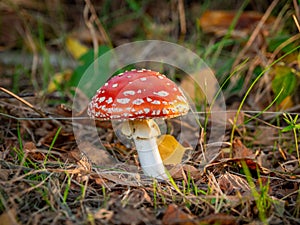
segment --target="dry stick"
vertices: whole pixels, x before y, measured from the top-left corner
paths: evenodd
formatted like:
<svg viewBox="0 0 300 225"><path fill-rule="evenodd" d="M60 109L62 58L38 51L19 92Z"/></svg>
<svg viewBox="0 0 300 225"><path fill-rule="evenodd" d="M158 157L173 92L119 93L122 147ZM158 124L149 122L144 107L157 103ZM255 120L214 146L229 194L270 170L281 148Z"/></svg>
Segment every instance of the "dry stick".
<svg viewBox="0 0 300 225"><path fill-rule="evenodd" d="M96 32L93 23L94 22L96 18L95 18L96 16L92 14L89 18L89 12L91 12L91 3L87 0L86 0L86 4L84 8L83 14L85 23L89 30L92 37L94 52L94 59L96 59L98 55L99 48Z"/></svg>
<svg viewBox="0 0 300 225"><path fill-rule="evenodd" d="M90 0L85 0L86 6L89 10L91 14L91 16L89 22L92 26L94 22L95 23L101 35L102 40L101 41L111 46L112 46L112 44L110 40L108 35L103 27L103 26L101 22L97 16L96 10L95 9Z"/></svg>
<svg viewBox="0 0 300 225"><path fill-rule="evenodd" d="M85 0L85 5L83 13L84 17L84 20L89 30L92 37L93 43L94 55L94 59L96 60L98 56L99 50L99 46L96 32L94 24L96 24L96 25L101 36L101 42L108 44L110 46L112 46L112 44L106 32L97 16L96 10L95 9L90 0ZM94 64L94 69L96 70L98 67L98 61L95 61ZM91 13L90 17L89 14L89 13Z"/></svg>
<svg viewBox="0 0 300 225"><path fill-rule="evenodd" d="M36 112L41 116L44 118L47 117L45 113L38 109L33 106L32 104L20 97L6 89L2 87L0 87L0 90L5 93L8 94L16 99L26 105L30 108Z"/></svg>
<svg viewBox="0 0 300 225"><path fill-rule="evenodd" d="M293 4L295 9L295 15L292 16L294 17L295 16L294 20L296 20L298 22L300 19L300 11L298 3L297 5L297 0L293 0ZM296 23L298 29L300 32L299 27L299 23Z"/></svg>
<svg viewBox="0 0 300 225"><path fill-rule="evenodd" d="M253 32L245 46L240 52L237 57L234 63L232 68L235 68L239 63L242 58L253 43L258 35L267 19L270 15L274 8L277 4L279 0L276 0L272 2L272 3L269 7L256 27Z"/></svg>
<svg viewBox="0 0 300 225"><path fill-rule="evenodd" d="M178 3L178 7L179 17L180 25L181 35L183 39L185 35L187 30L186 25L185 11L184 6L184 0L179 0Z"/></svg>
<svg viewBox="0 0 300 225"><path fill-rule="evenodd" d="M300 27L299 22L296 16L295 15L294 13L292 16L296 25L299 32L300 32Z"/></svg>

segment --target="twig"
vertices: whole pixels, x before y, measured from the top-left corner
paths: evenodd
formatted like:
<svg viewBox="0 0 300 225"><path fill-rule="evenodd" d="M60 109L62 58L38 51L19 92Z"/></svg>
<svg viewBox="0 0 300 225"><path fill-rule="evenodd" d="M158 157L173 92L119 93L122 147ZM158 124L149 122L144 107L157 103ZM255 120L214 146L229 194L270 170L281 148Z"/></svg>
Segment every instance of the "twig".
<svg viewBox="0 0 300 225"><path fill-rule="evenodd" d="M238 65L240 61L243 57L247 51L251 46L255 40L262 28L267 19L270 15L274 8L278 3L279 0L274 0L276 1L273 1L263 16L258 24L254 30L245 46L239 53L237 56L232 68L234 68Z"/></svg>
<svg viewBox="0 0 300 225"><path fill-rule="evenodd" d="M300 27L299 22L296 16L295 15L294 13L292 16L296 25L299 32L300 32Z"/></svg>
<svg viewBox="0 0 300 225"><path fill-rule="evenodd" d="M299 27L300 13L299 5L297 4L297 0L293 0L293 4L295 9L295 14L294 16L293 14L293 19L297 21L297 22L296 24L298 29L300 32ZM294 17L295 16L295 19Z"/></svg>
<svg viewBox="0 0 300 225"><path fill-rule="evenodd" d="M112 46L111 42L101 22L97 16L96 10L95 9L90 0L85 0L86 6L85 4L84 15L85 21L87 25L90 30L93 40L93 44L95 41L95 34L93 33L94 31L94 23L95 23L100 33L102 39L100 40L103 42L111 46ZM92 13L90 17L88 17L88 12Z"/></svg>
<svg viewBox="0 0 300 225"><path fill-rule="evenodd" d="M42 111L36 108L30 103L17 95L6 89L2 87L0 87L0 90L5 93L8 94L16 99L26 105L30 108L36 112L41 116L44 118L47 117L45 113Z"/></svg>
<svg viewBox="0 0 300 225"><path fill-rule="evenodd" d="M184 8L184 0L179 0L178 3L178 9L179 15L180 27L182 39L185 35L187 30L186 25L185 11Z"/></svg>

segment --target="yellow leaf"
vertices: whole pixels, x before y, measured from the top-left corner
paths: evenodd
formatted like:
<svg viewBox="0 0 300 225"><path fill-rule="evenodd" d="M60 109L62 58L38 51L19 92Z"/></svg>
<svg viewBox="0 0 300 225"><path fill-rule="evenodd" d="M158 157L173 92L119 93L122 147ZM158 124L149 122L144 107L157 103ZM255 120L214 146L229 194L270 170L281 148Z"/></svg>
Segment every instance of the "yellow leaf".
<svg viewBox="0 0 300 225"><path fill-rule="evenodd" d="M289 109L290 108L294 106L294 104L291 96L287 96L279 105L281 110Z"/></svg>
<svg viewBox="0 0 300 225"><path fill-rule="evenodd" d="M172 164L177 164L181 163L182 159L186 149L171 135L163 135L157 139L157 141L159 152L161 156L162 160L165 165Z"/></svg>
<svg viewBox="0 0 300 225"><path fill-rule="evenodd" d="M87 47L81 43L76 39L71 37L67 37L66 42L66 46L68 50L75 59L78 59L83 55L89 50L88 47Z"/></svg>
<svg viewBox="0 0 300 225"><path fill-rule="evenodd" d="M47 89L48 93L50 93L56 91L58 86L63 84L63 82L65 82L69 80L72 74L72 71L69 69L66 70L61 72L55 73L49 84Z"/></svg>

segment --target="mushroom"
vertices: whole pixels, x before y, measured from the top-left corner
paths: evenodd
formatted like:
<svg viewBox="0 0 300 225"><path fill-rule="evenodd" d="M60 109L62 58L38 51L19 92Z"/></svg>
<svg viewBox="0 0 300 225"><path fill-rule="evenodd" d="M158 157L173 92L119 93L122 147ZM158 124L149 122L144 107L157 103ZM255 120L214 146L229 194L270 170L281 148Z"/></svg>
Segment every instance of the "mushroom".
<svg viewBox="0 0 300 225"><path fill-rule="evenodd" d="M168 177L165 170L158 148L156 141L156 137L160 135L160 129L153 119L158 118L168 119L186 114L190 108L186 98L180 88L172 81L162 74L150 70L143 69L127 71L111 78L100 88L92 99L88 106L88 115L93 118L97 118L101 120L119 120L123 121L121 127L121 132L129 138L133 138L141 166L145 174L151 177L165 179Z"/></svg>

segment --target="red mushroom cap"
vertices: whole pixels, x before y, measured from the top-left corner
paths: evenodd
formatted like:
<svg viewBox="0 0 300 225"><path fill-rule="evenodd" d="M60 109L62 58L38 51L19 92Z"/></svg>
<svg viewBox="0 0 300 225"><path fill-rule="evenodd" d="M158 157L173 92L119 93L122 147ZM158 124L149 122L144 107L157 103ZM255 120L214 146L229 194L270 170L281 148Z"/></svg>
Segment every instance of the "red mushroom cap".
<svg viewBox="0 0 300 225"><path fill-rule="evenodd" d="M154 71L142 69L143 70L133 70L125 72L113 77L99 89L88 106L88 115L94 118L98 118L103 120L114 119L120 120L129 119L138 119L161 118L170 118L186 114L189 110L189 106L185 96L175 83L166 77L166 76Z"/></svg>

